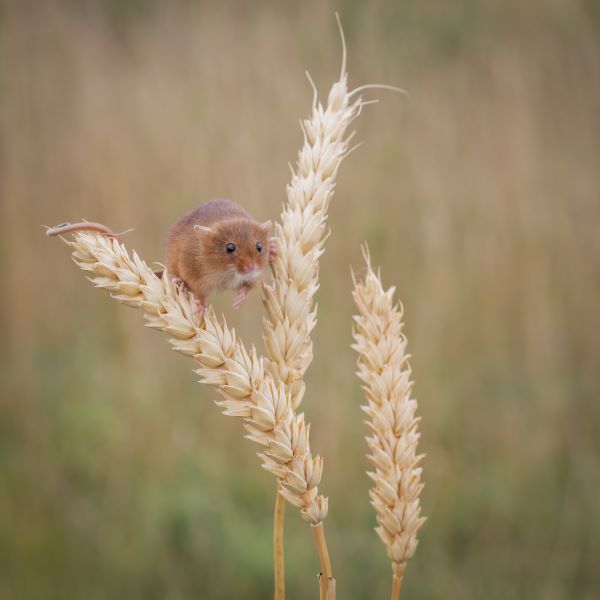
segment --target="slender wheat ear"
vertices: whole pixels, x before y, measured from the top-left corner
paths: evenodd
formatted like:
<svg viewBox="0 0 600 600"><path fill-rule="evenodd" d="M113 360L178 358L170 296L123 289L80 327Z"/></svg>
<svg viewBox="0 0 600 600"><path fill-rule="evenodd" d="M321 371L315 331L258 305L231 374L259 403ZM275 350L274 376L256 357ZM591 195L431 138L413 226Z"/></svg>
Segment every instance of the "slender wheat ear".
<svg viewBox="0 0 600 600"><path fill-rule="evenodd" d="M416 534L426 519L420 516L421 469L418 465L423 456L417 454L417 445L420 435L417 430L419 419L414 417L418 402L412 397L411 369L406 351L407 340L403 334L403 308L393 302L394 288L383 289L379 271L375 273L371 266L367 245L362 249L367 268L364 280L358 282L353 273L354 285L353 296L360 314L354 317L355 324L353 334L356 343L352 346L358 353L358 377L362 380L367 402L362 408L368 418L366 422L371 432L366 438L370 453L368 457L375 470L368 473L375 483L370 492L371 502L376 511L378 525L376 531L386 547L393 571L392 600L398 598L407 561L413 556L418 542Z"/></svg>
<svg viewBox="0 0 600 600"><path fill-rule="evenodd" d="M199 325L194 314L195 304L190 293L181 291L166 277L159 279L134 251L131 255L116 239L93 233L78 232L69 243L74 250L72 255L76 264L87 273L92 283L109 291L113 298L129 306L142 309L148 326L168 334L170 344L176 351L194 358L200 365L198 371L202 381L216 389L223 399L217 402L226 415L242 417L247 438L260 445L259 455L263 467L277 476L282 496L298 508L303 519L314 527L320 526L327 513L327 498L318 495L318 485L321 479L323 464L321 457L311 455L309 440L309 425L305 423L303 414L296 414L292 406L289 392L264 369L263 361L254 348L248 351L223 319L221 323L210 308L205 312L203 325Z"/></svg>
<svg viewBox="0 0 600 600"><path fill-rule="evenodd" d="M352 101L348 86L345 43L342 33L343 57L340 79L331 87L325 108L317 99L317 92L312 82L314 94L311 116L301 122L304 140L291 181L287 188L287 199L281 215L281 223L275 226L279 253L273 264L273 280L263 286L263 301L266 311L264 322L264 340L269 360L266 364L269 371L290 390L293 408L297 408L302 400L305 388L303 377L312 359L312 343L310 334L316 323L316 313L313 298L318 288L319 257L324 253L323 245L326 237L327 211L334 192L336 177L340 164L349 151L349 143L352 135L347 135L347 128L358 115L364 103L360 97Z"/></svg>

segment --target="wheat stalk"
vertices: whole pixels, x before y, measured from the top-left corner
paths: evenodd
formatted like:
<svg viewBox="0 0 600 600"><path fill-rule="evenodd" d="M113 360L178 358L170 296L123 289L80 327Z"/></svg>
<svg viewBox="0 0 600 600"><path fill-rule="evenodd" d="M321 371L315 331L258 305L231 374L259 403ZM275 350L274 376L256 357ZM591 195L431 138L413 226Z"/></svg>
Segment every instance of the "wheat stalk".
<svg viewBox="0 0 600 600"><path fill-rule="evenodd" d="M417 429L419 419L414 417L418 402L412 397L411 369L406 351L407 341L403 333L403 311L401 305L393 304L394 287L384 290L379 272L375 273L371 266L368 249L365 244L363 252L367 267L366 276L359 282L353 274L354 284L353 296L360 314L354 317L355 324L353 334L356 343L352 346L357 352L358 376L362 381L367 403L362 408L368 417L367 424L371 433L366 438L370 453L368 457L375 470L367 474L375 481L369 495L378 517L376 531L386 547L393 571L392 599L398 598L407 561L412 557L418 544L417 533L425 520L421 515L419 495L422 489L420 461L423 455L417 455L417 445L420 435Z"/></svg>

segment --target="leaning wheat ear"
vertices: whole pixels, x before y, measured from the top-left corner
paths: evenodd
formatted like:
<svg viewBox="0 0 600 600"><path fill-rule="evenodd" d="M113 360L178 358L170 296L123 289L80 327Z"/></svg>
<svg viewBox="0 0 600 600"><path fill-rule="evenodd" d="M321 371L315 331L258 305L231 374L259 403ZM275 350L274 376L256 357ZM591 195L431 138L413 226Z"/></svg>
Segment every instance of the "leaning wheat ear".
<svg viewBox="0 0 600 600"><path fill-rule="evenodd" d="M340 78L331 88L326 106L318 102L317 92L312 83L314 93L311 117L301 122L304 140L291 181L287 188L287 201L275 230L280 253L273 265L274 276L271 282L264 285L265 327L264 340L269 360L266 364L270 372L290 390L293 408L297 408L302 399L305 388L303 377L312 359L312 343L310 334L316 323L316 310L313 305L313 298L318 288L319 259L323 252L328 207L334 193L336 177L341 162L348 153L351 135L347 135L347 128L358 115L364 103L360 97L352 99L353 92L348 90L348 78L346 70L346 49L342 32L343 56Z"/></svg>
<svg viewBox="0 0 600 600"><path fill-rule="evenodd" d="M327 498L319 495L317 487L321 478L323 462L319 456L312 457L309 442L309 426L305 423L303 414L296 414L292 407L289 394L281 383L265 370L262 358L258 356L254 348L248 351L224 321L219 322L211 308L205 312L203 327L196 323L194 300L190 293L181 291L166 277L159 279L135 252L131 255L117 240L93 233L77 233L72 241L66 242L74 248L73 259L95 285L108 290L113 298L130 306L143 309L148 327L168 333L169 342L178 352L194 358L200 365L198 372L204 382L216 389L223 399L217 402L226 415L241 417L249 439L259 444L262 467L279 477L282 496L300 509L302 519L314 526L320 525L327 513Z"/></svg>
<svg viewBox="0 0 600 600"><path fill-rule="evenodd" d="M376 511L378 525L376 531L386 547L393 571L392 600L399 597L400 588L407 561L413 556L418 542L417 533L426 518L420 516L421 469L418 465L423 456L417 454L417 445L420 435L417 430L418 419L414 415L418 404L412 396L411 368L406 350L407 341L403 333L402 308L393 301L394 288L383 290L379 272L375 273L371 266L367 245L362 247L367 269L364 281L357 281L353 273L354 285L353 296L360 314L354 317L355 324L353 334L356 343L352 346L358 353L358 377L362 380L367 402L362 408L368 417L367 424L372 433L366 438L370 453L368 457L375 470L368 473L375 483L370 492L371 502Z"/></svg>

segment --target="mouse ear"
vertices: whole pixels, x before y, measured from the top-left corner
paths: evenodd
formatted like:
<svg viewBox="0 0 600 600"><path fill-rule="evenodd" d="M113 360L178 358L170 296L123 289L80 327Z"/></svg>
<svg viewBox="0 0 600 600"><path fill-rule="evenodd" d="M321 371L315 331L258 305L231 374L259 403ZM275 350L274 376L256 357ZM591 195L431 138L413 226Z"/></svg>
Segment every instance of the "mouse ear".
<svg viewBox="0 0 600 600"><path fill-rule="evenodd" d="M270 232L272 225L271 219L266 221L260 224L260 228L267 232L267 233Z"/></svg>
<svg viewBox="0 0 600 600"><path fill-rule="evenodd" d="M208 227L196 224L194 227L195 230L201 233L205 233L214 234L214 230Z"/></svg>

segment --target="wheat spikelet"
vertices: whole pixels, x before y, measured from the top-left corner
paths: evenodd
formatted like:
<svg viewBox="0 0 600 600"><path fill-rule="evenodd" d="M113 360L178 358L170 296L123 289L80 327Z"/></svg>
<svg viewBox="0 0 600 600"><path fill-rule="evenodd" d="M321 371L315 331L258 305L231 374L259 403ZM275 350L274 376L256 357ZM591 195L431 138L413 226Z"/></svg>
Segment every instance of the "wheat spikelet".
<svg viewBox="0 0 600 600"><path fill-rule="evenodd" d="M175 350L196 360L200 365L198 372L202 382L214 387L224 399L217 402L226 415L242 417L247 437L261 446L260 457L264 468L277 476L280 481L280 493L291 503L299 508L303 519L312 525L320 524L327 514L327 498L319 495L317 487L321 479L323 462L320 456L312 457L309 444L309 425L305 423L303 414L296 414L292 407L289 392L265 370L262 358L258 356L254 348L248 351L224 321L220 323L210 307L205 313L203 326L198 324L194 315L195 304L191 294L180 290L166 277L159 279L134 251L131 256L119 241L94 233L79 232L69 243L73 248L73 258L76 264L85 271L93 285L108 290L113 298L129 306L142 309L148 326L168 334L170 343Z"/></svg>
<svg viewBox="0 0 600 600"><path fill-rule="evenodd" d="M406 351L407 340L403 334L403 312L400 305L394 305L394 288L383 289L379 273L373 271L366 245L362 250L368 268L363 281L354 280L353 296L360 314L354 317L355 324L353 334L356 343L352 346L358 353L358 377L362 380L367 402L362 408L368 417L367 424L371 432L366 438L370 453L368 457L375 470L367 474L373 479L374 485L370 491L371 502L377 513L377 533L385 545L394 570L394 581L399 587L406 563L413 556L418 542L417 533L426 518L420 516L421 469L418 465L422 457L417 454L417 445L420 435L417 430L418 419L414 417L418 402L412 397L411 369Z"/></svg>
<svg viewBox="0 0 600 600"><path fill-rule="evenodd" d="M332 85L325 108L317 100L317 93L313 86L314 93L311 117L301 122L304 140L291 181L287 188L287 199L276 232L280 253L273 265L274 278L264 285L263 302L266 310L264 340L269 360L266 364L276 380L284 382L290 392L294 410L301 403L305 388L303 377L312 359L312 343L310 334L316 322L316 310L313 306L313 298L318 288L319 259L323 252L328 207L334 192L336 176L341 162L348 152L348 145L352 136L346 134L349 125L358 115L363 104L360 97L352 101L352 92L348 91L344 43L344 57L339 81Z"/></svg>

